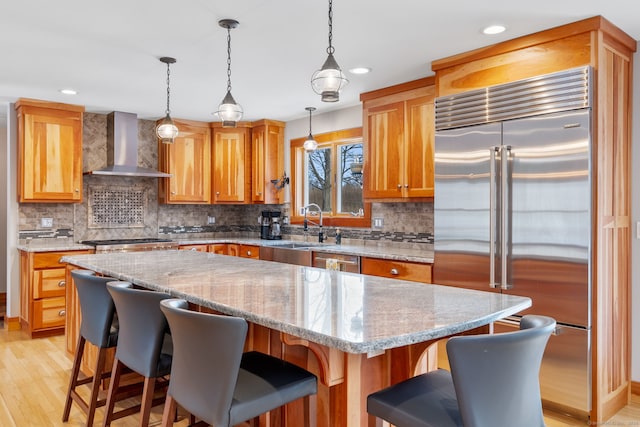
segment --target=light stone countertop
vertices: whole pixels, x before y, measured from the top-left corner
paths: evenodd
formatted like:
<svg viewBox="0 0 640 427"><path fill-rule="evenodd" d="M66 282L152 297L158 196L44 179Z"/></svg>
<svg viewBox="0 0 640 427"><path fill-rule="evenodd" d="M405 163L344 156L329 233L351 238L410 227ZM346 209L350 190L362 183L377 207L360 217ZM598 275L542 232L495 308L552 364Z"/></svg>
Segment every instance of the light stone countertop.
<svg viewBox="0 0 640 427"><path fill-rule="evenodd" d="M63 256L62 261L155 290L167 292L172 295L226 314L242 317L251 322L350 353L361 354L372 354L389 349L455 334L474 328L522 311L532 305L529 298L434 285L264 261L193 251L161 251Z"/></svg>
<svg viewBox="0 0 640 427"><path fill-rule="evenodd" d="M80 250L90 250L95 249L91 246L90 246L74 242L71 238L66 237L64 238L52 238L30 239L22 239L18 241L17 249L26 252L58 252Z"/></svg>
<svg viewBox="0 0 640 427"><path fill-rule="evenodd" d="M431 245L413 245L393 243L371 243L367 241L363 244L358 244L354 242L346 242L340 246L333 243L326 243L308 242L313 246L313 250L331 253L373 257L390 260L424 263L433 263L433 250ZM39 239L20 240L17 249L27 252L39 252L82 250L92 249L94 247L77 243L70 238L47 238ZM265 240L254 238L195 238L171 239L181 245L227 243L248 244L262 246L271 246L293 242L298 243L305 243L300 240ZM427 247L422 249L416 246Z"/></svg>

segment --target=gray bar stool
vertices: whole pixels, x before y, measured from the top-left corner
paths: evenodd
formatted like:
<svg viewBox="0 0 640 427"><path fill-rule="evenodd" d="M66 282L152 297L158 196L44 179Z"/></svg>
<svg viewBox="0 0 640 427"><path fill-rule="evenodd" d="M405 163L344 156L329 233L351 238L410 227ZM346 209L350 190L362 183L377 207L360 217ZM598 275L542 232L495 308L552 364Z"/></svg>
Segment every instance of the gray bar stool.
<svg viewBox="0 0 640 427"><path fill-rule="evenodd" d="M71 274L77 290L81 314L81 323L63 415L63 423L68 421L73 401L84 411L87 417L86 426L92 426L96 408L104 405L107 401L98 398L101 380L110 376L109 372L103 372L108 348L116 347L118 335L118 323L114 305L111 297L105 285L114 278L94 276L94 272L86 270L72 270ZM80 379L79 375L86 341L98 347L98 353L93 376ZM91 385L90 397L87 401L79 394L76 387L87 384Z"/></svg>
<svg viewBox="0 0 640 427"><path fill-rule="evenodd" d="M452 373L441 369L411 378L368 396L367 403L368 413L399 427L545 427L540 394L539 371L546 344L556 325L555 319L544 316L527 315L521 319L519 331L508 333L453 337L447 341L447 350Z"/></svg>
<svg viewBox="0 0 640 427"><path fill-rule="evenodd" d="M300 398L306 399L317 392L317 377L306 370L280 359L255 351L243 353L248 326L246 321L242 318L189 311L187 301L176 299L162 300L160 306L170 324L174 345L174 355L168 392L163 415L162 426L172 426L176 408L178 404L199 419L215 427L230 426L249 420L256 424L256 417Z"/></svg>
<svg viewBox="0 0 640 427"><path fill-rule="evenodd" d="M169 294L147 290L134 289L131 283L114 281L107 283L107 288L114 301L120 325L118 344L113 365L107 399L103 426L109 426L114 420L140 412L140 426L148 426L152 406L164 403L164 397L153 400L157 379L169 375L171 368L172 343L166 318L160 310L160 301L170 298ZM125 367L144 377L141 403L113 412L119 394L127 392L130 387L120 387L120 379Z"/></svg>

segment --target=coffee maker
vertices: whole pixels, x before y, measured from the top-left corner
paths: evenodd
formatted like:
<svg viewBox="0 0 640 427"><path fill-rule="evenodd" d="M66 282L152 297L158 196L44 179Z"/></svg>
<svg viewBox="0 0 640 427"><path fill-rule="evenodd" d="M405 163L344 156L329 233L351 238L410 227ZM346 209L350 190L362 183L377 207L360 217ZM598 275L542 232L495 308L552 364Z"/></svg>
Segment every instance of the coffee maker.
<svg viewBox="0 0 640 427"><path fill-rule="evenodd" d="M260 222L261 230L260 235L261 239L276 240L281 239L280 219L281 215L281 211L270 211L266 210L261 212Z"/></svg>

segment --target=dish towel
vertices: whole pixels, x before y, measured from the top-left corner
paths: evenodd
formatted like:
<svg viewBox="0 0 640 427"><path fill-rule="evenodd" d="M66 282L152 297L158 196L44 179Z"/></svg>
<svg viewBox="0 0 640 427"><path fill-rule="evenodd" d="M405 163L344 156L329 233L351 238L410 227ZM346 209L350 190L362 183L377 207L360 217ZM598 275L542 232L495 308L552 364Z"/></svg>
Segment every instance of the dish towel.
<svg viewBox="0 0 640 427"><path fill-rule="evenodd" d="M325 268L328 270L339 270L339 264L337 259L333 258L328 258L326 261L326 263Z"/></svg>

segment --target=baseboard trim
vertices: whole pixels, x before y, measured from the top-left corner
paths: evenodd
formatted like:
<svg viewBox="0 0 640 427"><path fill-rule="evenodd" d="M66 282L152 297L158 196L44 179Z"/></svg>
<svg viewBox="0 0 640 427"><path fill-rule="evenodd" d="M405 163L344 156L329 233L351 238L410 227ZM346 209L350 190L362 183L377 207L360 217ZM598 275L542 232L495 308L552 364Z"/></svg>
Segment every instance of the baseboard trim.
<svg viewBox="0 0 640 427"><path fill-rule="evenodd" d="M2 292L1 294L0 292L0 319L4 319L4 318L6 314L6 292Z"/></svg>
<svg viewBox="0 0 640 427"><path fill-rule="evenodd" d="M640 382L632 381L631 382L631 393L640 396Z"/></svg>
<svg viewBox="0 0 640 427"><path fill-rule="evenodd" d="M8 330L11 331L17 331L21 330L21 326L20 319L19 317L9 317L5 318L5 324Z"/></svg>

